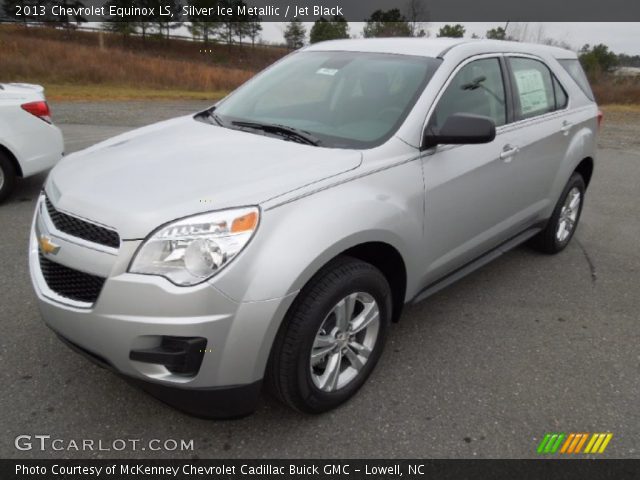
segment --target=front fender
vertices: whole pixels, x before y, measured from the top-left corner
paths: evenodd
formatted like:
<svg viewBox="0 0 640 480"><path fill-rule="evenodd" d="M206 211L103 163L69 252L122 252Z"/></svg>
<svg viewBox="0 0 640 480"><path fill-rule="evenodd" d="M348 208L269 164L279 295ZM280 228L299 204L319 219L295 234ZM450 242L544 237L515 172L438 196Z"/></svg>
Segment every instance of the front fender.
<svg viewBox="0 0 640 480"><path fill-rule="evenodd" d="M273 342L287 311L301 288L329 261L349 248L368 242L384 242L394 247L403 258L407 268L407 295L414 293L418 276L419 255L422 249L424 196L420 161L411 162L372 174L366 175L263 211L256 237L230 266L213 279L214 286L228 296L241 303L242 309L252 309L252 313L232 322L225 359L229 371L237 370L237 365L245 363L252 373L251 381L263 377Z"/></svg>
<svg viewBox="0 0 640 480"><path fill-rule="evenodd" d="M400 253L407 267L407 295L411 292L418 278L418 268L423 236L423 216L424 200L422 175L419 161L414 161L348 181L342 184L263 211L261 223L256 236L244 252L218 277L214 277L214 286L236 301L262 301L286 296L301 289L320 268L342 252L363 243L378 242L389 244Z"/></svg>

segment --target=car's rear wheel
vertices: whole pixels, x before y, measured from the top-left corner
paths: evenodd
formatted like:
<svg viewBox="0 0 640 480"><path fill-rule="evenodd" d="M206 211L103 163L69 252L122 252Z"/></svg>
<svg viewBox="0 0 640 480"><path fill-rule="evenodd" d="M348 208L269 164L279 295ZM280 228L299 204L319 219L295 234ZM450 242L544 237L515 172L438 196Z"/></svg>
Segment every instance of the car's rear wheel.
<svg viewBox="0 0 640 480"><path fill-rule="evenodd" d="M11 193L15 187L16 179L16 173L13 164L9 160L4 153L0 151L0 202L4 201Z"/></svg>
<svg viewBox="0 0 640 480"><path fill-rule="evenodd" d="M580 218L584 201L584 197L586 188L583 177L578 173L574 173L569 180L563 191L550 219L544 229L532 239L532 243L535 248L545 253L552 254L560 252L567 246L574 234Z"/></svg>
<svg viewBox="0 0 640 480"><path fill-rule="evenodd" d="M267 379L271 390L279 399L297 410L312 413L319 413L336 407L350 398L364 383L372 371L382 352L386 333L391 317L391 292L387 280L379 270L370 264L348 257L340 257L324 268L302 289L287 315L274 344L268 368Z"/></svg>

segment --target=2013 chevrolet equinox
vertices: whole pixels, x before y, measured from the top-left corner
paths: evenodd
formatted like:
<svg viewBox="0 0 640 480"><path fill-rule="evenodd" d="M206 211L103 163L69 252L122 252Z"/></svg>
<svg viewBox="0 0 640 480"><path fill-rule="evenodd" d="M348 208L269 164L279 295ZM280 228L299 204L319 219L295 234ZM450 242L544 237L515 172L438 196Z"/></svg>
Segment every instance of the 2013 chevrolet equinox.
<svg viewBox="0 0 640 480"><path fill-rule="evenodd" d="M595 141L600 115L575 54L562 49L518 43L453 39L370 39L320 43L291 54L206 111L129 132L67 157L52 170L37 205L30 243L30 272L45 322L70 346L142 385L148 391L176 407L201 416L239 416L255 410L263 380L282 401L304 412L322 412L342 404L362 386L380 358L389 324L398 318L405 303L421 300L529 238L543 252L556 253L566 247L576 229L595 160Z"/></svg>

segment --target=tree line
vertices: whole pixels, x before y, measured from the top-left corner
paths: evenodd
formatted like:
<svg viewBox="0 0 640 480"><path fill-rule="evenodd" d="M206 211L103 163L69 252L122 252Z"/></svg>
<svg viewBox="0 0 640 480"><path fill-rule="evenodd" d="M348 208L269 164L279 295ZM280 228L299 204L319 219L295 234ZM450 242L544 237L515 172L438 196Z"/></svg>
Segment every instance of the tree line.
<svg viewBox="0 0 640 480"><path fill-rule="evenodd" d="M192 37L205 43L218 42L229 44L250 40L252 45L259 41L262 30L262 19L255 15L240 15L241 7L246 5L245 0L190 0L188 4L200 10L218 6L231 7L234 15L218 17L190 15L186 26ZM366 19L362 34L365 38L382 37L429 37L430 33L421 19L426 17L422 0L409 0L404 9L376 10ZM82 0L4 0L3 8L5 16L15 21L34 23L38 22L57 27L72 28L86 19L81 16L62 15L57 17L16 16L19 7L45 5L49 13L55 4L66 8L84 7ZM640 55L615 54L604 44L591 45L587 44L579 50L578 55L583 67L589 76L612 72L618 66L640 67ZM124 35L136 34L141 36L154 35L168 38L173 30L186 24L182 22L173 22L168 17L158 15L132 19L126 22L107 17L101 27L106 30ZM503 26L494 27L486 31L484 38L497 40L528 41L558 46L571 49L569 45L546 36L542 24L511 24L507 23ZM330 18L319 17L310 29L308 43L351 38L349 24L343 16L335 16ZM307 32L303 23L297 19L287 23L283 33L285 45L291 49L302 48L307 42ZM445 24L436 33L437 37L463 38L467 31L462 24ZM108 0L106 7L148 7L157 6L157 0ZM182 5L180 0L163 0L163 5L178 16ZM472 34L471 38L481 38L476 34Z"/></svg>
<svg viewBox="0 0 640 480"><path fill-rule="evenodd" d="M259 38L262 28L262 20L258 15L240 14L241 8L247 6L244 0L190 0L188 4L199 9L220 7L233 9L234 15L225 17L188 15L186 25L193 38L207 43L217 41L231 44L236 41L240 43L249 38L253 45ZM141 9L155 7L153 15L127 17L129 21L117 21L118 19L107 16L103 18L102 28L107 31L128 35L136 34L145 37L149 35L169 38L172 31L182 26L186 23L172 21L170 16L160 14L157 0L109 0L105 5L107 12L110 7L122 8L137 7ZM66 8L81 8L86 6L81 0L4 0L3 5L4 16L14 21L24 23L39 23L50 26L70 29L87 20L81 15L52 15L53 7L58 6ZM162 0L163 13L171 12L178 17L181 12L182 4L181 0ZM36 6L45 8L46 15L18 15L19 11L25 11L24 7Z"/></svg>

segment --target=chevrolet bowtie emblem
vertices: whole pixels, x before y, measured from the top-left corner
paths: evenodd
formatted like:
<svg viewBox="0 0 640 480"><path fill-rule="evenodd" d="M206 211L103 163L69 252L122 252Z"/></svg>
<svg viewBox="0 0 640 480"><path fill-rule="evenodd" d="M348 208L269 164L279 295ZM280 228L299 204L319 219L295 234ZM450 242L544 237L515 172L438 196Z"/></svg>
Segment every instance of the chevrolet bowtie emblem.
<svg viewBox="0 0 640 480"><path fill-rule="evenodd" d="M49 237L43 235L38 238L38 242L41 249L43 253L48 254L53 254L53 255L57 254L61 247L51 242Z"/></svg>

